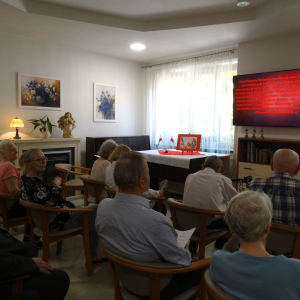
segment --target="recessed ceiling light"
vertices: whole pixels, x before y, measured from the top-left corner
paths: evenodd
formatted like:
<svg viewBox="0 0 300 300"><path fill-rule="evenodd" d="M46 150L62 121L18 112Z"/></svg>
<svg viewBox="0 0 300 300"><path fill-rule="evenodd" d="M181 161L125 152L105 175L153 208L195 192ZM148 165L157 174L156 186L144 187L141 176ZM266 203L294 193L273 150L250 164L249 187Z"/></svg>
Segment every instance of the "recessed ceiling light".
<svg viewBox="0 0 300 300"><path fill-rule="evenodd" d="M237 6L242 7L250 5L250 1L242 1L238 0Z"/></svg>
<svg viewBox="0 0 300 300"><path fill-rule="evenodd" d="M130 47L135 50L142 50L146 48L144 45L140 44L136 43L138 44L132 44Z"/></svg>

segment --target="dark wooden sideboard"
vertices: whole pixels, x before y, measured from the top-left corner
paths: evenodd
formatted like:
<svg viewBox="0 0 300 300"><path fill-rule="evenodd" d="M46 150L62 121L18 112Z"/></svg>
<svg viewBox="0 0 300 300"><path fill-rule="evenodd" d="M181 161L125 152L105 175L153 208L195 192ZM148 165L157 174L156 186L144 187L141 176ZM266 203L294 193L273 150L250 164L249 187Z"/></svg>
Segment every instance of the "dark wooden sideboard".
<svg viewBox="0 0 300 300"><path fill-rule="evenodd" d="M103 142L109 139L113 139L117 144L124 144L131 148L133 150L137 151L150 150L150 140L148 135L143 135L141 136L134 136L112 137L86 137L86 167L91 169L93 164L96 159L98 158L93 155L97 155L99 149Z"/></svg>

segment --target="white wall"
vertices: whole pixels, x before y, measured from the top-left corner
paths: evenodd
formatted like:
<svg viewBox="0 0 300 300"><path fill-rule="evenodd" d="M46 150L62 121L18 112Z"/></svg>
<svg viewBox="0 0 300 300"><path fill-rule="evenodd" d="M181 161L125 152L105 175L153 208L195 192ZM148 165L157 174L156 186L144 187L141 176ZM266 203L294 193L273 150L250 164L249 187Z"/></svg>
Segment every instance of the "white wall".
<svg viewBox="0 0 300 300"><path fill-rule="evenodd" d="M0 33L0 135L0 139L13 137L16 133L9 125L11 120L17 116L25 122L25 127L20 129L20 137L39 137L39 130L33 131L33 125L27 122L28 119L42 117L47 114L52 124L56 124L58 120L66 111L70 111L76 122L76 128L73 133L74 137L82 138L81 146L82 156L82 165L85 164L85 137L140 135L145 134L146 130L145 72L137 63L106 56L76 48L30 39ZM24 109L18 108L18 72L43 76L53 78L62 78L63 82L62 98L63 104L63 111ZM93 82L117 85L116 109L117 123L99 123L93 122ZM52 137L62 137L62 131L56 127L52 132Z"/></svg>

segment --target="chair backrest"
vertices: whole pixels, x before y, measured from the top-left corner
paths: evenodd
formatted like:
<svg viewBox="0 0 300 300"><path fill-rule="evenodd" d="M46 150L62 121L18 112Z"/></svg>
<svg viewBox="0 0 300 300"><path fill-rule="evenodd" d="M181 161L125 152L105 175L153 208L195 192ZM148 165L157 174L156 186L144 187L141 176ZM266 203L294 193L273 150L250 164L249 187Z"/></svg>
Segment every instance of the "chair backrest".
<svg viewBox="0 0 300 300"><path fill-rule="evenodd" d="M209 300L237 300L239 299L229 294L221 288L214 282L212 280L210 276L209 270L206 270L204 276L204 283L208 296Z"/></svg>
<svg viewBox="0 0 300 300"><path fill-rule="evenodd" d="M27 201L23 199L20 199L20 204L26 207L27 211L28 211L34 223L35 227L37 227L43 230L43 222L42 217L40 211L44 211L46 216L47 228L48 230L50 224L53 222L59 212L46 212L46 210L50 208L45 206L37 203ZM55 207L51 207L51 209L60 209L60 207L56 206ZM36 230L35 230L35 234L38 231ZM42 234L36 234L39 235L39 236Z"/></svg>
<svg viewBox="0 0 300 300"><path fill-rule="evenodd" d="M17 200L18 202L19 200L19 196L16 196L8 194L0 193L0 212L2 215L2 210L7 212L8 211L10 210Z"/></svg>
<svg viewBox="0 0 300 300"><path fill-rule="evenodd" d="M72 169L72 165L70 164L55 164L55 168L59 170L60 172L60 176L61 174L62 179L66 179L69 175L70 174L66 171L71 171Z"/></svg>
<svg viewBox="0 0 300 300"><path fill-rule="evenodd" d="M272 223L270 233L267 238L266 243L266 248L271 251L283 254L289 253L293 253L292 257L300 259L300 228L295 226L286 225L274 223Z"/></svg>
<svg viewBox="0 0 300 300"><path fill-rule="evenodd" d="M87 192L87 196L88 200L92 200L88 198L90 197L90 196L95 198L95 200L93 201L88 201L90 202L94 202L97 204L99 204L102 199L101 200L100 195L104 192L105 188L105 182L98 181L90 179L90 175L83 175L79 178L83 181L85 188L85 192Z"/></svg>
<svg viewBox="0 0 300 300"><path fill-rule="evenodd" d="M110 198L114 198L116 194L116 191L106 186L105 185L105 190L107 193L109 197Z"/></svg>
<svg viewBox="0 0 300 300"><path fill-rule="evenodd" d="M104 253L110 261L113 261L115 265L119 275L119 279L124 287L133 293L140 296L149 296L150 292L149 283L149 270L166 269L177 269L182 267L181 265L173 264L165 262L148 262L150 263L143 262L139 262L135 261L125 258L106 249L104 249ZM171 280L174 274L160 274L160 290L167 286L167 285Z"/></svg>
<svg viewBox="0 0 300 300"><path fill-rule="evenodd" d="M196 227L194 234L199 235L200 226L201 218L204 218L205 223L207 227L213 220L215 215L221 213L219 212L214 212L202 210L176 201L172 199L168 199L167 203L168 203L172 216L173 224L174 228L181 230L188 230Z"/></svg>

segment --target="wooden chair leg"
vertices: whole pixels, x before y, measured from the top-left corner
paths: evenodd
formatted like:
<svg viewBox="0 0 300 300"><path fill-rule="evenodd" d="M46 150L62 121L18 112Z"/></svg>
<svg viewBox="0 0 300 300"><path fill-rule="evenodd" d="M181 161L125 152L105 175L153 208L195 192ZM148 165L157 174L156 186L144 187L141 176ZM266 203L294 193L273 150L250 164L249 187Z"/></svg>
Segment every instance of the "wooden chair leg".
<svg viewBox="0 0 300 300"><path fill-rule="evenodd" d="M92 263L92 261L90 249L89 232L88 228L89 220L89 215L88 213L84 213L83 228L82 232L83 238L84 247L86 259L86 264L88 272L88 275L91 276L94 274Z"/></svg>
<svg viewBox="0 0 300 300"><path fill-rule="evenodd" d="M155 274L149 273L149 278L150 296L150 300L155 299L160 299L160 289L159 274Z"/></svg>
<svg viewBox="0 0 300 300"><path fill-rule="evenodd" d="M21 280L14 280L12 283L12 294L13 296L19 294L23 291L23 279L19 279Z"/></svg>
<svg viewBox="0 0 300 300"><path fill-rule="evenodd" d="M57 248L56 252L57 254L61 253L62 249L62 246L63 240L61 240L57 242Z"/></svg>
<svg viewBox="0 0 300 300"><path fill-rule="evenodd" d="M42 259L47 263L48 263L50 254L50 250L49 249L50 245L49 241L48 241L44 239L43 240L43 252Z"/></svg>

